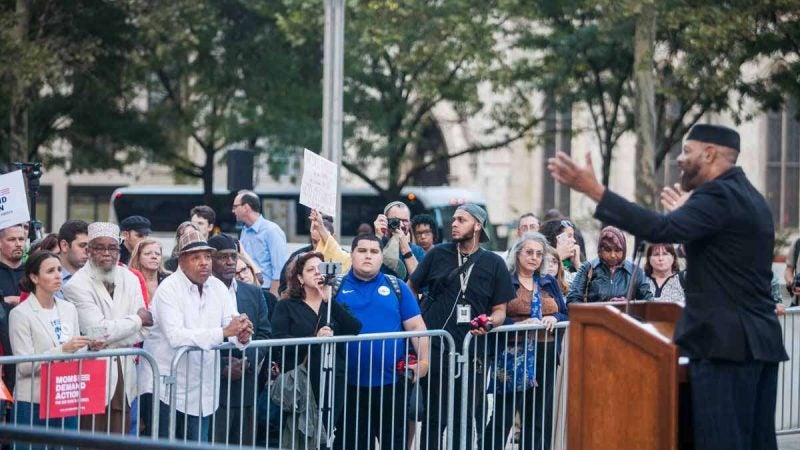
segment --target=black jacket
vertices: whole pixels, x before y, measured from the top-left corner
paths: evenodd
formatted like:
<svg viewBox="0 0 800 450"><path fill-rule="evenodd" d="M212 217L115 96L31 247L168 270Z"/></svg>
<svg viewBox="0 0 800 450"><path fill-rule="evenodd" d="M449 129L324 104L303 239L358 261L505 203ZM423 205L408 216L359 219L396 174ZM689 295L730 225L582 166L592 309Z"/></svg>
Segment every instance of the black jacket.
<svg viewBox="0 0 800 450"><path fill-rule="evenodd" d="M13 354L10 342L10 324L9 320L10 312L12 308L11 305L3 302L0 298L0 343L3 347L3 351L0 356L12 356ZM2 374L3 382L12 394L15 383L15 365L7 364L2 366ZM4 416L2 411L0 411L0 422Z"/></svg>
<svg viewBox="0 0 800 450"><path fill-rule="evenodd" d="M16 268L12 268L3 263L0 263L0 296L19 296L21 292L19 284L24 275L25 267L25 263Z"/></svg>
<svg viewBox="0 0 800 450"><path fill-rule="evenodd" d="M222 380L220 386L220 404L237 407L254 405L257 371L259 364L269 352L269 348L248 348L244 352L249 361L249 368L244 372L243 378L230 383L230 392L228 385L228 369L224 359L230 356L242 358L242 352L238 350L226 351L222 352ZM260 288L241 282L237 282L236 293L237 309L240 314L245 314L253 324L255 330L250 340L262 340L269 339L272 331L268 316L267 303ZM270 370L267 365L266 370Z"/></svg>
<svg viewBox="0 0 800 450"><path fill-rule="evenodd" d="M771 299L772 259L774 240L774 227L771 214L766 201L747 179L741 168L735 166L716 178L697 187L684 206L666 215L647 210L607 190L597 207L595 217L602 221L617 226L653 243L685 243L687 252L686 285L686 305L675 332L675 341L687 356L694 359L714 359L738 362L757 360L771 362L788 360L783 343L781 328Z"/></svg>

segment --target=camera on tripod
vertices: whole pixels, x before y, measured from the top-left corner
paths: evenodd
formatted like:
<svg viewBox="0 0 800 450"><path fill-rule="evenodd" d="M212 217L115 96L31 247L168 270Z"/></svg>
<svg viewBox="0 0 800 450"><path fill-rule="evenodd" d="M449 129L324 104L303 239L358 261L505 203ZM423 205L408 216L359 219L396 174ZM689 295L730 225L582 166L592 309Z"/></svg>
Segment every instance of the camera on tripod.
<svg viewBox="0 0 800 450"><path fill-rule="evenodd" d="M15 162L13 164L16 170L21 170L27 181L27 187L30 200L30 218L29 239L33 241L42 237L42 225L40 221L36 220L36 205L39 194L40 186L40 178L43 176L42 163L38 162Z"/></svg>

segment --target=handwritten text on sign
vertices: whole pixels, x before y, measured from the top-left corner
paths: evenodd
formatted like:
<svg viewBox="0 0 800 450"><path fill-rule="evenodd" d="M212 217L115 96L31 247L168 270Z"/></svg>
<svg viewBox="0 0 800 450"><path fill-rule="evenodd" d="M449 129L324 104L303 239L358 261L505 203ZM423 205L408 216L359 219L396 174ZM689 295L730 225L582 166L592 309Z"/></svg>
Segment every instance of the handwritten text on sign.
<svg viewBox="0 0 800 450"><path fill-rule="evenodd" d="M306 149L304 153L304 166L300 194L300 203L311 208L319 210L321 213L332 216L336 216L337 182L337 177L338 173L336 165L330 161Z"/></svg>
<svg viewBox="0 0 800 450"><path fill-rule="evenodd" d="M48 364L42 364L41 372L40 409L40 416L41 420L81 415L98 414L104 412L106 403L106 360L86 360L84 361L60 362Z"/></svg>

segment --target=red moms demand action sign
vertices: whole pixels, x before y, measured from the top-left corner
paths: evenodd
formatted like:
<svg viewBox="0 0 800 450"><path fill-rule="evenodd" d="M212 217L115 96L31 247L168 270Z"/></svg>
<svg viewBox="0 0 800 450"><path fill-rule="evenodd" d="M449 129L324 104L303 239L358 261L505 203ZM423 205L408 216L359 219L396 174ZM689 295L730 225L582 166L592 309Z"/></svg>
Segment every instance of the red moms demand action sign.
<svg viewBox="0 0 800 450"><path fill-rule="evenodd" d="M99 414L105 411L106 383L106 360L85 360L69 362L57 362L50 364L42 364L41 370L40 411L40 420L81 415Z"/></svg>

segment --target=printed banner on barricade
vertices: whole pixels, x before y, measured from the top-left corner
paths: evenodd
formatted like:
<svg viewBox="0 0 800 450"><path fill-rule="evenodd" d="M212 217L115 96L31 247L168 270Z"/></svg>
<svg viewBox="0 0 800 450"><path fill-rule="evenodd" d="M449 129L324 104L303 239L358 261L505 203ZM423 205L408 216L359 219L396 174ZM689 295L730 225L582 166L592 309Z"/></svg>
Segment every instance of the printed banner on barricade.
<svg viewBox="0 0 800 450"><path fill-rule="evenodd" d="M58 362L42 365L41 369L40 416L41 420L81 415L101 414L105 410L106 384L106 360L84 360L82 361Z"/></svg>
<svg viewBox="0 0 800 450"><path fill-rule="evenodd" d="M0 175L0 230L10 226L30 221L30 217L25 186L22 171L19 170L5 174Z"/></svg>
<svg viewBox="0 0 800 450"><path fill-rule="evenodd" d="M310 208L315 209L326 215L335 216L336 212L337 186L337 175L338 173L336 164L317 154L305 148L304 155L304 165L300 191L300 203Z"/></svg>

